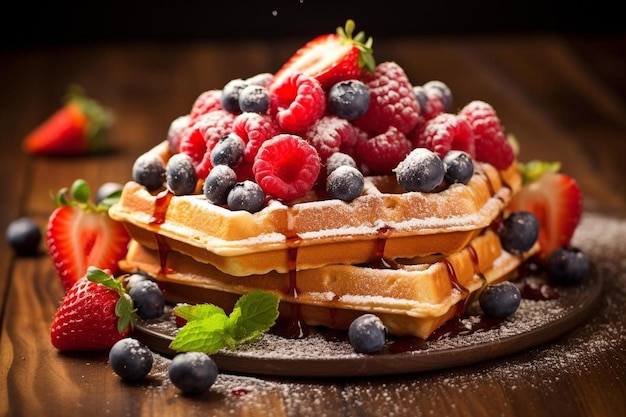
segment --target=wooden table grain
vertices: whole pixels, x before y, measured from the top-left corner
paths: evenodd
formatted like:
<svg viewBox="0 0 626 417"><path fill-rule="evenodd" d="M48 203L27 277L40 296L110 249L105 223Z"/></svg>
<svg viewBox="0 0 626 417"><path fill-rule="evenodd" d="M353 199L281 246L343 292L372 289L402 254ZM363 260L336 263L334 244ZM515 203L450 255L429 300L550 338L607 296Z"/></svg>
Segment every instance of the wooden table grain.
<svg viewBox="0 0 626 417"><path fill-rule="evenodd" d="M0 414L7 416L299 416L554 416L623 416L626 411L626 292L625 236L615 241L621 260L597 258L611 270L595 317L587 324L550 343L509 357L458 368L409 375L335 380L259 378L222 374L215 387L201 397L186 397L166 382L165 359L159 359L146 382L126 385L108 368L106 353L60 354L50 345L48 326L64 293L47 256L16 258L4 241L0 255ZM204 90L222 87L229 79L274 71L305 39L292 38L268 41L120 42L32 47L0 51L0 188L3 192L0 213L2 231L15 218L28 215L44 225L54 206L49 194L83 177L94 188L107 181L124 182L130 178L132 163L139 154L164 139L171 120L188 112L196 96ZM493 104L507 130L514 133L521 144L520 159L561 160L564 171L576 177L584 191L586 210L623 222L626 215L626 35L566 35L544 34L497 36L377 38L375 45L377 61L394 60L404 68L414 85L437 79L449 84L457 107L477 98ZM61 98L70 84L80 84L88 94L115 111L115 123L109 137L111 151L97 157L61 158L28 157L21 151L21 142L26 133L60 106ZM599 330L613 339L581 355L575 345L592 344Z"/></svg>

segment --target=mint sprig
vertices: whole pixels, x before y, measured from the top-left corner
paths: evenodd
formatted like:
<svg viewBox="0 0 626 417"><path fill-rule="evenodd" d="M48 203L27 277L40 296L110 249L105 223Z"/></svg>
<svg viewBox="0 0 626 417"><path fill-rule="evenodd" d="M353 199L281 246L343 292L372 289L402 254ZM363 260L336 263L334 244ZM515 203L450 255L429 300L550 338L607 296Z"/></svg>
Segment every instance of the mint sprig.
<svg viewBox="0 0 626 417"><path fill-rule="evenodd" d="M236 303L230 315L226 314L223 309L212 304L180 305L174 307L173 314L188 321L179 331L170 345L170 349L180 352L196 351L211 354L216 352L223 348L234 350L240 344L251 341L270 329L274 324L279 315L278 308L280 298L274 294L260 290L253 290L241 296Z"/></svg>

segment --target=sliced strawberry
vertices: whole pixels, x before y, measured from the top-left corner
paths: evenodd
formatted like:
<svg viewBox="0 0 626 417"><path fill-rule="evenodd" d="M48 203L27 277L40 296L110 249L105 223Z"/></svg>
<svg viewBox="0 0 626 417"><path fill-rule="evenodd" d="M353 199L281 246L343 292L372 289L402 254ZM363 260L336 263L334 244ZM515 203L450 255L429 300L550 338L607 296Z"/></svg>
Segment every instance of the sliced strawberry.
<svg viewBox="0 0 626 417"><path fill-rule="evenodd" d="M97 102L87 97L82 90L75 88L70 91L63 106L27 135L23 143L24 150L28 153L35 154L64 156L79 155L102 150L106 132L112 121L111 114Z"/></svg>
<svg viewBox="0 0 626 417"><path fill-rule="evenodd" d="M78 180L72 186L71 195L74 199L66 200L67 189L61 190L57 196L56 201L58 206L49 217L46 235L47 248L58 276L66 293L86 272L89 266L110 270L115 274L118 270L118 263L126 254L130 238L125 228L122 224L111 219L108 215L108 209L114 200L107 200L106 204L102 203L96 206L89 201L89 188L83 180Z"/></svg>
<svg viewBox="0 0 626 417"><path fill-rule="evenodd" d="M545 172L532 182L525 184L509 205L510 211L520 211L524 210L533 212L539 221L540 227L539 241L540 245L540 256L543 260L553 251L563 245L569 244L582 215L583 207L583 196L580 187L573 178L565 174L557 172Z"/></svg>
<svg viewBox="0 0 626 417"><path fill-rule="evenodd" d="M269 86L270 92L283 83L288 76L294 73L303 73L318 79L324 90L328 90L331 86L340 81L359 78L363 68L373 72L375 65L372 53L372 38L365 39L365 34L361 31L354 37L352 36L355 26L353 20L348 20L345 28L338 27L336 34L325 34L312 39L299 49L295 53L275 74Z"/></svg>
<svg viewBox="0 0 626 417"><path fill-rule="evenodd" d="M51 328L50 334L52 345L60 351L81 351L104 350L110 349L116 342L129 334L131 329L135 314L132 301L125 291L120 281L114 279L110 272L91 267L86 273L68 292L61 303L55 315Z"/></svg>

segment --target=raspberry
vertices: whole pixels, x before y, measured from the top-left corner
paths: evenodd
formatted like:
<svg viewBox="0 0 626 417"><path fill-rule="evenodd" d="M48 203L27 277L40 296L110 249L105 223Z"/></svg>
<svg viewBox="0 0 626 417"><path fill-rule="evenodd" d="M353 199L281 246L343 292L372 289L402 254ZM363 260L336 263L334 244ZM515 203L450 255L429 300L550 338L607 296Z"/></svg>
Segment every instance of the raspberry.
<svg viewBox="0 0 626 417"><path fill-rule="evenodd" d="M356 149L360 162L365 165L369 174L388 174L402 161L412 148L411 143L396 127L390 126L386 132L370 138L366 140L362 140L357 143Z"/></svg>
<svg viewBox="0 0 626 417"><path fill-rule="evenodd" d="M466 117L474 134L475 150L475 159L481 161L489 163L498 169L506 169L514 162L515 158L514 150L508 142L501 126L500 121L495 111L491 105L485 102L478 100L474 100L460 110L459 115Z"/></svg>
<svg viewBox="0 0 626 417"><path fill-rule="evenodd" d="M320 172L321 162L316 150L307 141L296 135L288 134L280 134L266 141L260 148L253 166L254 178L266 195L270 195L283 200L291 200L301 197L311 190Z"/></svg>
<svg viewBox="0 0 626 417"><path fill-rule="evenodd" d="M327 115L318 120L302 134L302 137L315 147L321 159L324 164L328 157L339 150L342 143L355 143L356 139L356 133L353 126L347 120L334 116Z"/></svg>
<svg viewBox="0 0 626 417"><path fill-rule="evenodd" d="M200 94L196 99L189 113L190 117L190 123L194 122L197 118L204 114L208 113L214 110L218 110L222 109L221 100L221 90L207 90Z"/></svg>
<svg viewBox="0 0 626 417"><path fill-rule="evenodd" d="M259 148L264 141L280 133L280 129L274 120L268 115L248 112L244 112L236 117L233 124L233 132L243 139L246 144L244 151L244 160L251 163L253 162Z"/></svg>
<svg viewBox="0 0 626 417"><path fill-rule="evenodd" d="M205 179L211 167L210 154L212 149L221 137L225 136L232 131L235 115L224 110L215 110L201 116L191 125L185 131L180 141L179 148L180 152L188 154L191 158L199 179Z"/></svg>
<svg viewBox="0 0 626 417"><path fill-rule="evenodd" d="M442 113L437 116L427 121L412 133L411 138L414 148L421 147L427 148L442 158L452 149L459 150L466 152L474 158L475 154L474 137L467 119L450 113Z"/></svg>
<svg viewBox="0 0 626 417"><path fill-rule="evenodd" d="M296 133L304 131L324 114L326 106L326 101L325 94L319 82L314 78L301 73L294 73L286 78L284 82L276 86L271 96L270 103L270 113L276 120L281 129L290 133Z"/></svg>
<svg viewBox="0 0 626 417"><path fill-rule="evenodd" d="M365 114L353 121L357 126L374 134L380 134L386 132L390 126L396 127L399 132L406 134L413 130L419 120L420 107L412 87L403 69L397 64L393 62L384 62L377 66L373 75L367 77L364 81L370 92L370 104Z"/></svg>

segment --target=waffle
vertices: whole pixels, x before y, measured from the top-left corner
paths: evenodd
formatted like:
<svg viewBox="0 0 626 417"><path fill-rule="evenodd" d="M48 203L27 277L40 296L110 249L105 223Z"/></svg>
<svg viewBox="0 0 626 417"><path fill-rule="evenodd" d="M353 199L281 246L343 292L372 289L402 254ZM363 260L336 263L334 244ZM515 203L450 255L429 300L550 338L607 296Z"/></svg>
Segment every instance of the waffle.
<svg viewBox="0 0 626 417"><path fill-rule="evenodd" d="M401 263L388 262L387 267L375 266L371 263L364 265L337 264L286 273L274 271L264 274L236 277L223 272L211 265L199 262L176 251L159 252L133 241L125 260L121 264L122 269L129 272L140 270L148 273L158 280L168 301L176 303L212 303L230 311L239 296L253 289L260 289L274 293L281 298L280 312L282 321L296 318L309 325L323 325L331 328L346 329L357 316L366 312L373 312L382 319L390 334L409 335L426 338L437 328L452 318L487 285L510 278L523 259L534 252L535 248L523 256L514 256L502 250L497 234L489 229L474 238L464 249L436 261L420 263L414 260Z"/></svg>
<svg viewBox="0 0 626 417"><path fill-rule="evenodd" d="M132 238L147 248L155 250L163 247L188 256L201 263L212 265L220 271L235 276L249 276L273 272L286 273L292 269L299 271L337 264L346 265L363 263L382 256L389 259L424 257L428 256L441 258L461 250L498 218L521 185L520 174L515 164L505 171L498 171L489 164L475 163L475 174L467 185L455 184L437 193L402 192L393 175L366 177L364 194L349 203L334 199L320 199L314 191L300 201L285 203L273 199L260 212L235 211L209 203L201 193L184 196L173 196L164 190L150 193L146 188L132 181L125 184L120 201L108 211L112 218L125 224ZM170 157L167 141L148 151L158 153L166 162ZM297 248L297 264L292 259L293 248Z"/></svg>

